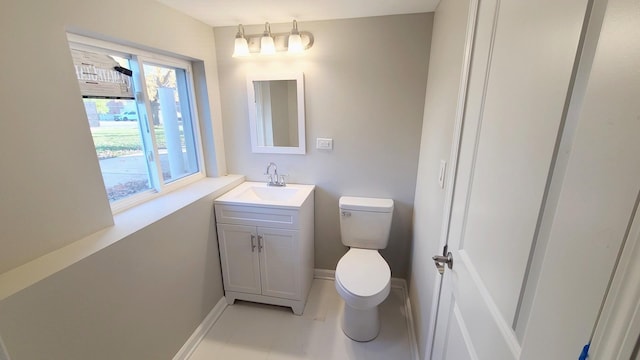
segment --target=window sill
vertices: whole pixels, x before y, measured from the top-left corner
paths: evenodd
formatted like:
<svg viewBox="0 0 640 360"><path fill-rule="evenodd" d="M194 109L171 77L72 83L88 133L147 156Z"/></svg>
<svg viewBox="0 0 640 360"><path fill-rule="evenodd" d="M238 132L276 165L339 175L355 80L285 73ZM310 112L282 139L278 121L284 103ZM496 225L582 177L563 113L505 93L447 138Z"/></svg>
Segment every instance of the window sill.
<svg viewBox="0 0 640 360"><path fill-rule="evenodd" d="M126 210L114 215L114 225L99 231L59 249L49 253L0 275L0 301L36 283L113 244L196 201L209 196L216 198L244 181L244 176L238 175L229 175L224 177L212 178L206 178L164 195Z"/></svg>

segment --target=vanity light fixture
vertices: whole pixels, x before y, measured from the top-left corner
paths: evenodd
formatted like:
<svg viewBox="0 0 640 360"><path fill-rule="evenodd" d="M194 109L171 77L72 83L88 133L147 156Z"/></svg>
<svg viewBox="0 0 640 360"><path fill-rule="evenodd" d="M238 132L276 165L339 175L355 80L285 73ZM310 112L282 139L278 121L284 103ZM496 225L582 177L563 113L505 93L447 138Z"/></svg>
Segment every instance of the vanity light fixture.
<svg viewBox="0 0 640 360"><path fill-rule="evenodd" d="M239 24L236 36L233 57L245 57L252 54L275 54L279 52L286 52L290 54L298 54L311 47L314 42L314 37L310 32L298 30L297 20L293 20L293 26L290 32L282 33L271 33L270 25L267 21L264 26L264 32L260 34L250 35L245 34L243 25Z"/></svg>
<svg viewBox="0 0 640 360"><path fill-rule="evenodd" d="M275 54L276 52L274 40L271 34L270 25L267 21L265 24L265 30L261 38L260 44L260 54L264 55L268 55Z"/></svg>
<svg viewBox="0 0 640 360"><path fill-rule="evenodd" d="M250 54L248 45L247 40L244 35L244 29L241 23L238 26L238 31L235 38L235 43L233 57L240 57L247 56Z"/></svg>

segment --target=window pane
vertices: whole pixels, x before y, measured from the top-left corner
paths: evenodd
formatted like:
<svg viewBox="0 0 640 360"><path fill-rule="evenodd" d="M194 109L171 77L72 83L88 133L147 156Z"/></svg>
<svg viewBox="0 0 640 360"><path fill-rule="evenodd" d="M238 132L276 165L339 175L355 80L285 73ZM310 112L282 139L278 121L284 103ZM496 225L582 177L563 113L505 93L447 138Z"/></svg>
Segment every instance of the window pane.
<svg viewBox="0 0 640 360"><path fill-rule="evenodd" d="M151 189L146 159L143 151L139 124L138 120L136 104L134 100L110 99L83 99L105 185L110 202L118 200Z"/></svg>
<svg viewBox="0 0 640 360"><path fill-rule="evenodd" d="M96 43L92 40L69 34L68 38L74 67L101 170L107 194L113 210L117 212L149 197L153 192L163 192L163 184L170 183L190 175L202 173L199 163L200 150L197 138L197 123L190 110L195 106L191 92L190 63L177 59L172 59L137 49L121 46L112 48L103 42ZM155 59L148 64L144 63L145 59Z"/></svg>
<svg viewBox="0 0 640 360"><path fill-rule="evenodd" d="M186 78L186 72L182 69L174 68L158 65L144 64L144 72L148 94L151 104L152 115L163 178L165 182L170 182L199 171L198 166L196 145L189 106L188 89Z"/></svg>

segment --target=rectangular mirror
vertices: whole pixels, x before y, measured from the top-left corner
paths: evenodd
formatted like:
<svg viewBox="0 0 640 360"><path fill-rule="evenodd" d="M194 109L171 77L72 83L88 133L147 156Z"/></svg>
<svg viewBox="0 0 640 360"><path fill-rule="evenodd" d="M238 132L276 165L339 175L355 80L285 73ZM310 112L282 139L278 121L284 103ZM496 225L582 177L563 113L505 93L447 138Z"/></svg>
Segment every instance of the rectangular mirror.
<svg viewBox="0 0 640 360"><path fill-rule="evenodd" d="M247 77L247 84L252 152L257 153L306 154L305 130L304 85L302 72L293 72L291 73L261 74L252 74Z"/></svg>

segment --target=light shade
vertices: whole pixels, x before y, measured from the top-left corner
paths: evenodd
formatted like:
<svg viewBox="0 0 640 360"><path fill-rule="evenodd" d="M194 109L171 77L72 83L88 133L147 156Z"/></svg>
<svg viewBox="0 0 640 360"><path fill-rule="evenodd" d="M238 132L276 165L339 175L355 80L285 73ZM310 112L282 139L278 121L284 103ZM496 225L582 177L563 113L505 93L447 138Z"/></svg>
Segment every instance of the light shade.
<svg viewBox="0 0 640 360"><path fill-rule="evenodd" d="M288 52L291 53L302 53L304 50L301 37L298 33L297 35L289 35L288 44Z"/></svg>
<svg viewBox="0 0 640 360"><path fill-rule="evenodd" d="M250 52L249 51L247 40L244 38L235 38L235 43L233 57L236 57L249 56Z"/></svg>
<svg viewBox="0 0 640 360"><path fill-rule="evenodd" d="M244 35L244 29L241 23L238 27L238 31L236 35L235 40L234 52L232 56L235 57L249 56L249 49L247 41Z"/></svg>
<svg viewBox="0 0 640 360"><path fill-rule="evenodd" d="M272 37L270 36L262 36L261 41L260 53L263 54L274 54L276 53L274 41Z"/></svg>
<svg viewBox="0 0 640 360"><path fill-rule="evenodd" d="M293 19L293 27L291 32L288 38L288 53L300 53L304 51L304 48L302 43L302 39L299 32L297 25L297 21Z"/></svg>
<svg viewBox="0 0 640 360"><path fill-rule="evenodd" d="M261 54L275 54L276 52L274 40L271 34L270 30L270 26L268 22L266 22L265 25L265 30L261 38L261 42L260 51Z"/></svg>

